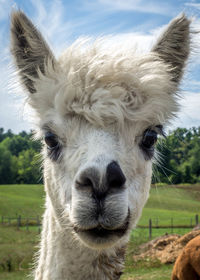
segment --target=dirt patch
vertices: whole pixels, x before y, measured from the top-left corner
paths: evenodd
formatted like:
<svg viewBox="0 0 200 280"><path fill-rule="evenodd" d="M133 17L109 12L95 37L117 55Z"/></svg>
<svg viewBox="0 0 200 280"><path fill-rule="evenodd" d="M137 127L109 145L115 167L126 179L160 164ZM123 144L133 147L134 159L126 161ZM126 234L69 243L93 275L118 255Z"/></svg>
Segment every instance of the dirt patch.
<svg viewBox="0 0 200 280"><path fill-rule="evenodd" d="M199 228L195 228L194 230L182 236L181 236L177 234L164 235L153 240L140 246L139 251L141 252L137 255L133 256L134 261L137 261L148 258L154 259L158 259L161 263L165 264L174 263L178 256L182 251L186 244L192 239L198 235L200 235L200 230Z"/></svg>

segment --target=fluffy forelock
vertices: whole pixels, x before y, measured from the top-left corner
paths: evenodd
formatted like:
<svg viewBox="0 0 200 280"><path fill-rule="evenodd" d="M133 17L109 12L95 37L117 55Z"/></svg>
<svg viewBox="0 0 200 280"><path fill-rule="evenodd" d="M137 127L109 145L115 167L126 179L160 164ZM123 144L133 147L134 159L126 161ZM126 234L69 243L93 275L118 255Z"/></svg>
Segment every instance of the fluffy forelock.
<svg viewBox="0 0 200 280"><path fill-rule="evenodd" d="M61 116L74 115L81 115L90 122L100 126L104 126L116 122L122 125L125 120L136 121L144 121L150 124L163 124L170 119L177 110L178 107L175 93L177 89L175 84L172 80L170 72L170 66L160 59L156 53L151 52L147 54L139 54L132 48L121 49L114 45L106 48L102 47L103 39L92 44L86 44L80 40L67 49L61 56L58 61L58 67L52 66L50 62L46 67L45 75L39 72L40 80L36 84L37 93L32 100L32 106L36 108L40 115L47 111L49 107L54 108ZM37 102L41 103L38 109Z"/></svg>

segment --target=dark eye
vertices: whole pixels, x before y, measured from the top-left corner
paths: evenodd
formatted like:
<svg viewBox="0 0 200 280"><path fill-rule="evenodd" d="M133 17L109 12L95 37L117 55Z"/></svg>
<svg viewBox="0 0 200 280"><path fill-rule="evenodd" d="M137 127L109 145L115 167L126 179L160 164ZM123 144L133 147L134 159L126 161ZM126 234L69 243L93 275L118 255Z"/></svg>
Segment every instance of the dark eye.
<svg viewBox="0 0 200 280"><path fill-rule="evenodd" d="M48 152L48 154L52 160L57 160L60 154L61 145L60 144L58 140L58 137L54 134L50 132L46 132L45 135L44 139L46 144L47 144Z"/></svg>
<svg viewBox="0 0 200 280"><path fill-rule="evenodd" d="M55 148L58 144L57 136L54 134L50 132L46 132L45 134L45 138L44 139L49 149L51 149Z"/></svg>
<svg viewBox="0 0 200 280"><path fill-rule="evenodd" d="M156 143L157 139L157 132L156 132L153 130L146 130L143 135L142 144L145 148L149 149L150 148Z"/></svg>
<svg viewBox="0 0 200 280"><path fill-rule="evenodd" d="M142 140L140 144L140 146L144 152L145 154L145 158L147 159L151 159L153 157L154 151L154 146L157 141L157 132L153 130L149 129L148 129L144 131Z"/></svg>

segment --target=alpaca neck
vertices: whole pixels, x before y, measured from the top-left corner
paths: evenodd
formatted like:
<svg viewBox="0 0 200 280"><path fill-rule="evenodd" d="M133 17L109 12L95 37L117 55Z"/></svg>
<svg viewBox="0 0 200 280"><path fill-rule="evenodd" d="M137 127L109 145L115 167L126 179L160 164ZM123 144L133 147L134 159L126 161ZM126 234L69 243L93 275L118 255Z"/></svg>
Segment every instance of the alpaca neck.
<svg viewBox="0 0 200 280"><path fill-rule="evenodd" d="M116 249L110 249L100 252L86 247L78 240L74 236L70 228L63 230L54 215L53 210L47 208L44 215L42 236L40 254L38 265L35 275L35 280L80 280L84 279L91 280L119 280L123 267L125 249L123 247Z"/></svg>

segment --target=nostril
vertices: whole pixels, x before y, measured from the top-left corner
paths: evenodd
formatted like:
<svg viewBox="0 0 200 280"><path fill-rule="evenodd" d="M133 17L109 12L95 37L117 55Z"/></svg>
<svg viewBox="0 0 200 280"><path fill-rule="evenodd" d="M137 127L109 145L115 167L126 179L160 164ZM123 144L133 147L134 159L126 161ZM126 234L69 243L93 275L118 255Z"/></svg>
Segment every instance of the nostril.
<svg viewBox="0 0 200 280"><path fill-rule="evenodd" d="M120 179L112 179L114 180L109 180L108 183L110 188L119 187L123 186L124 185L124 181Z"/></svg>
<svg viewBox="0 0 200 280"><path fill-rule="evenodd" d="M97 169L93 167L90 167L83 170L79 174L76 178L75 185L76 187L81 188L87 188L94 189L99 186L100 177L99 173Z"/></svg>
<svg viewBox="0 0 200 280"><path fill-rule="evenodd" d="M126 181L126 179L118 163L114 161L107 166L107 170L106 174L108 187L111 188L118 188L123 187Z"/></svg>
<svg viewBox="0 0 200 280"><path fill-rule="evenodd" d="M82 177L81 178L80 177L78 181L77 179L75 183L77 187L93 187L93 184L91 179L87 177Z"/></svg>

